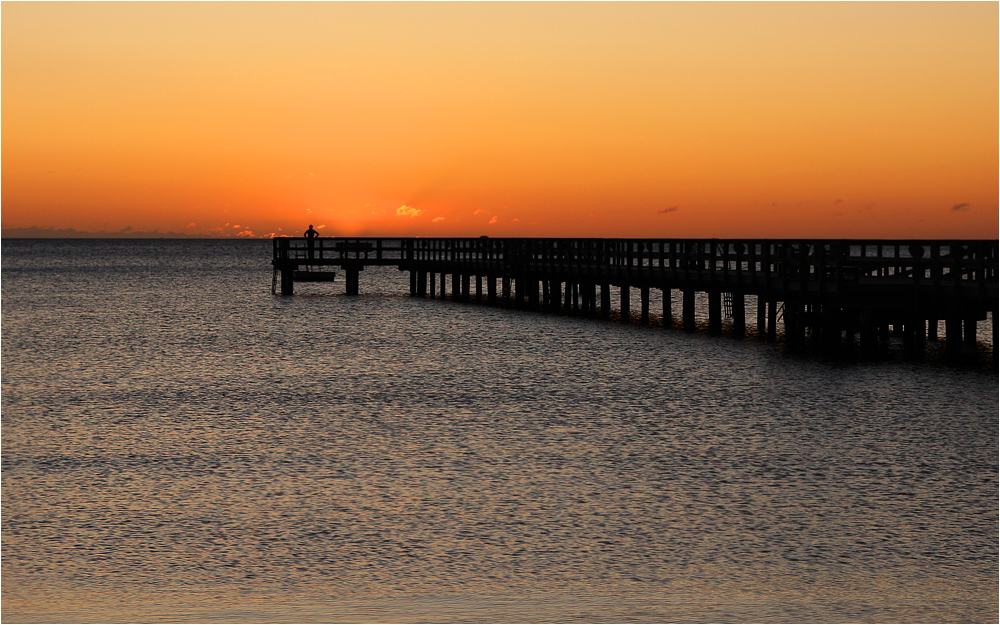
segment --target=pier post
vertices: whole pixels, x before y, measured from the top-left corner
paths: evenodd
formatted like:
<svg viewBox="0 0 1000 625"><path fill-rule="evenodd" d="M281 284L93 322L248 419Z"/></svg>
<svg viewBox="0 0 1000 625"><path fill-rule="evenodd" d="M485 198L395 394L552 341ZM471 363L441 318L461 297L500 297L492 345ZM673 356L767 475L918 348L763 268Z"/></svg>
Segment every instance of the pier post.
<svg viewBox="0 0 1000 625"><path fill-rule="evenodd" d="M620 311L621 321L624 323L629 323L631 319L630 300L630 293L631 287L627 284L620 285Z"/></svg>
<svg viewBox="0 0 1000 625"><path fill-rule="evenodd" d="M921 318L914 317L912 324L913 328L912 330L913 352L915 356L919 358L923 356L926 348L926 321Z"/></svg>
<svg viewBox="0 0 1000 625"><path fill-rule="evenodd" d="M878 344L879 355L885 354L888 349L890 336L891 336L891 325L883 320L877 324Z"/></svg>
<svg viewBox="0 0 1000 625"><path fill-rule="evenodd" d="M664 286L662 289L662 314L664 327L669 328L672 326L673 321L671 303L671 290L669 286Z"/></svg>
<svg viewBox="0 0 1000 625"><path fill-rule="evenodd" d="M683 329L688 332L692 332L696 329L695 316L695 290L688 288L683 291L683 307L682 311Z"/></svg>
<svg viewBox="0 0 1000 625"><path fill-rule="evenodd" d="M712 290L708 292L709 320L709 334L721 334L721 293L717 290Z"/></svg>
<svg viewBox="0 0 1000 625"><path fill-rule="evenodd" d="M429 289L428 293L431 299L435 298L436 292L436 272L432 271L428 272L429 278Z"/></svg>
<svg viewBox="0 0 1000 625"><path fill-rule="evenodd" d="M825 307L821 304L814 303L805 306L805 313L803 321L805 326L809 328L809 336L817 346L821 348L824 344L824 336L825 332L823 315ZM803 336L805 336L805 330L803 330Z"/></svg>
<svg viewBox="0 0 1000 625"><path fill-rule="evenodd" d="M281 295L294 295L294 267L283 267L280 272L281 276Z"/></svg>
<svg viewBox="0 0 1000 625"><path fill-rule="evenodd" d="M471 298L470 295L470 275L464 272L461 277L461 300L464 302L469 302Z"/></svg>
<svg viewBox="0 0 1000 625"><path fill-rule="evenodd" d="M842 312L841 321L844 331L844 344L843 346L845 350L852 349L855 342L855 338L857 331L858 321L855 315Z"/></svg>
<svg viewBox="0 0 1000 625"><path fill-rule="evenodd" d="M344 266L345 276L345 290L347 295L355 296L359 294L359 281L360 267L356 266Z"/></svg>
<svg viewBox="0 0 1000 625"><path fill-rule="evenodd" d="M418 291L417 286L417 272L413 270L409 271L410 291L410 296L416 296Z"/></svg>
<svg viewBox="0 0 1000 625"><path fill-rule="evenodd" d="M492 305L496 305L497 301L497 292L496 277L493 275L487 275L487 293L488 303Z"/></svg>
<svg viewBox="0 0 1000 625"><path fill-rule="evenodd" d="M756 320L757 332L760 337L766 337L767 333L767 304L766 300L763 296L758 294L757 297L757 305Z"/></svg>
<svg viewBox="0 0 1000 625"><path fill-rule="evenodd" d="M927 340L932 341L937 341L939 337L938 336L938 319L929 319L927 327Z"/></svg>
<svg viewBox="0 0 1000 625"><path fill-rule="evenodd" d="M483 300L482 277L481 275L476 275L476 301L481 304Z"/></svg>
<svg viewBox="0 0 1000 625"><path fill-rule="evenodd" d="M452 296L455 301L461 301L462 297L462 276L457 273L452 273Z"/></svg>
<svg viewBox="0 0 1000 625"><path fill-rule="evenodd" d="M990 311L990 315L992 330L992 355L994 364L998 363L998 355L997 351L998 343L998 326L996 316L997 310Z"/></svg>
<svg viewBox="0 0 1000 625"><path fill-rule="evenodd" d="M820 347L821 351L834 355L838 354L841 346L842 314L838 307L828 301L820 306L817 317L814 317L814 324L818 322L819 330Z"/></svg>
<svg viewBox="0 0 1000 625"><path fill-rule="evenodd" d="M511 278L508 276L503 276L501 280L501 287L502 295L501 293L502 300L504 305L509 305L511 298Z"/></svg>
<svg viewBox="0 0 1000 625"><path fill-rule="evenodd" d="M641 306L641 320L642 324L649 324L649 312L650 289L644 286L640 288Z"/></svg>
<svg viewBox="0 0 1000 625"><path fill-rule="evenodd" d="M964 329L964 342L966 346L975 346L977 341L977 319L968 318L963 321Z"/></svg>
<svg viewBox="0 0 1000 625"><path fill-rule="evenodd" d="M989 313L992 327L992 354L994 365L999 361L997 352L998 342L998 329L996 317L996 310L994 310Z"/></svg>
<svg viewBox="0 0 1000 625"><path fill-rule="evenodd" d="M877 326L872 311L866 308L860 311L859 318L860 344L862 355L867 358L872 358L876 356L878 349L878 337Z"/></svg>
<svg viewBox="0 0 1000 625"><path fill-rule="evenodd" d="M961 343L961 335L962 323L960 318L950 317L945 320L946 350L953 353L960 351Z"/></svg>
<svg viewBox="0 0 1000 625"><path fill-rule="evenodd" d="M767 314L767 339L770 341L776 341L777 319L777 314L778 302L775 300L768 300L766 303L768 311Z"/></svg>
<svg viewBox="0 0 1000 625"><path fill-rule="evenodd" d="M802 303L793 299L790 299L785 302L784 314L785 340L786 345L791 348L796 348L802 343L804 336L804 327L802 323Z"/></svg>
<svg viewBox="0 0 1000 625"><path fill-rule="evenodd" d="M446 287L447 285L446 276L446 272L441 272L440 285L440 295L441 299L446 299L447 295L447 291Z"/></svg>
<svg viewBox="0 0 1000 625"><path fill-rule="evenodd" d="M732 292L732 301L733 335L740 338L745 337L746 327L746 321L745 298L743 293L739 292Z"/></svg>
<svg viewBox="0 0 1000 625"><path fill-rule="evenodd" d="M596 300L597 296L597 287L595 283L589 282L586 287L587 315L594 316L597 312L597 304Z"/></svg>

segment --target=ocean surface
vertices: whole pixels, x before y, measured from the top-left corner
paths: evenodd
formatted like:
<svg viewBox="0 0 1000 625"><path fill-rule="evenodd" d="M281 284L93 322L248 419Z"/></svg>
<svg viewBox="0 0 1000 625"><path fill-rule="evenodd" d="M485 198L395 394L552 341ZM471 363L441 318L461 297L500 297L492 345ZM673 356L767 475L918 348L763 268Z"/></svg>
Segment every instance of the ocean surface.
<svg viewBox="0 0 1000 625"><path fill-rule="evenodd" d="M11 622L998 622L998 376L995 367L949 367L932 362L836 363L784 356L780 345L407 296L408 277L394 268L365 269L358 298L343 295L343 283L298 285L296 297L272 296L269 240L10 240L2 241L2 614Z"/></svg>

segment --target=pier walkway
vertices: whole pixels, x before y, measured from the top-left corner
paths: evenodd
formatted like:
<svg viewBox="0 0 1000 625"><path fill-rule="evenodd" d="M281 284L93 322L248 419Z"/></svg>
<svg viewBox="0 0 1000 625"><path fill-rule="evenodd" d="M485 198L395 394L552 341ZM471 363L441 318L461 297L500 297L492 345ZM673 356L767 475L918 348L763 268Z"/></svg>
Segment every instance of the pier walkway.
<svg viewBox="0 0 1000 625"><path fill-rule="evenodd" d="M998 248L997 240L788 240L479 238L274 238L272 291L292 296L296 282L333 280L335 268L343 271L346 294L358 295L360 271L371 265L395 266L409 273L411 296L447 296L449 275L454 299L556 312L572 312L610 317L614 291L622 321L649 322L650 289L662 291L662 322L672 325L672 291L680 291L683 329L695 330L697 292L707 294L708 332L721 334L723 314L732 318L731 332L741 337L746 331L746 296L756 296L757 328L773 340L780 320L787 345L801 344L807 335L816 343L835 349L858 338L862 352L875 355L891 333L902 336L907 352L922 354L925 340L937 340L938 322L944 320L947 348L953 351L976 341L977 323L993 318L993 353L997 344ZM640 295L633 314L632 289Z"/></svg>

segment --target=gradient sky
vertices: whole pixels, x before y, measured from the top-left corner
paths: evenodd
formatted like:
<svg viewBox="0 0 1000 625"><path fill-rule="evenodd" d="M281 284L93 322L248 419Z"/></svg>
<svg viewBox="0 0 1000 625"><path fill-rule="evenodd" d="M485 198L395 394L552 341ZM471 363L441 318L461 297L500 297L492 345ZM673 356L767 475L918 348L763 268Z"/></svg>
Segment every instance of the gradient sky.
<svg viewBox="0 0 1000 625"><path fill-rule="evenodd" d="M998 53L998 2L786 3L2 3L2 225L6 232L31 227L113 232L157 231L212 236L295 234L313 222L327 235L706 237L996 238L998 234Z"/></svg>

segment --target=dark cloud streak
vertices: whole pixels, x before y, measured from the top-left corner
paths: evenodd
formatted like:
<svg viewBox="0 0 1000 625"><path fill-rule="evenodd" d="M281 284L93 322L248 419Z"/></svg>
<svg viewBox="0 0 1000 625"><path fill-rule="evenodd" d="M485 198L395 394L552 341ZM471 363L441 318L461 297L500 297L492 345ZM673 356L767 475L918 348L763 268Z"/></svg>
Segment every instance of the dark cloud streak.
<svg viewBox="0 0 1000 625"><path fill-rule="evenodd" d="M0 238L52 238L56 239L69 238L133 239L156 238L170 239L179 238L191 239L224 238L245 238L238 235L218 236L203 234L194 235L171 231L161 232L157 230L148 231L124 230L111 232L107 231L82 231L71 228L44 228L35 226L24 228L3 228L0 232Z"/></svg>

